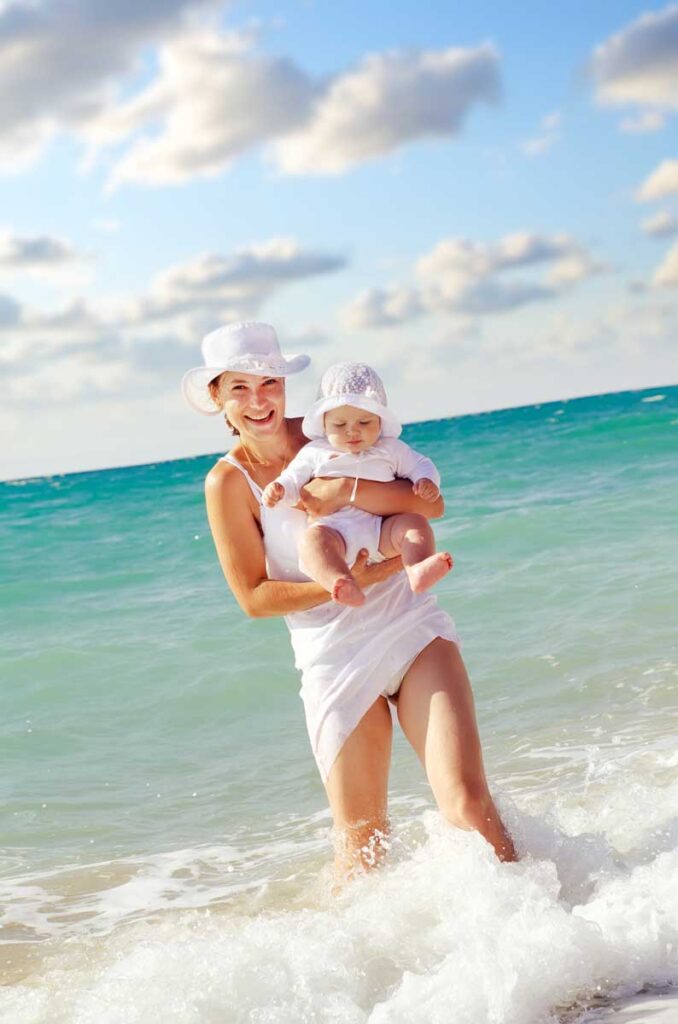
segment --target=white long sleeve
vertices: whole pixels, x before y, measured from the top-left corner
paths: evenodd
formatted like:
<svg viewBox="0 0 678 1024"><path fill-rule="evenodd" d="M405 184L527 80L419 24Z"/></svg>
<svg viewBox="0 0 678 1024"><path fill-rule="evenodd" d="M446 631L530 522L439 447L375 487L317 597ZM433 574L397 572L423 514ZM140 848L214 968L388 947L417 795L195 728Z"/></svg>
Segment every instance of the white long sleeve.
<svg viewBox="0 0 678 1024"><path fill-rule="evenodd" d="M284 504L294 506L299 502L301 488L315 476L345 477L386 482L399 478L409 479L414 483L423 478L429 479L439 486L440 476L433 462L398 439L380 437L372 448L360 453L342 452L333 449L326 440L311 441L300 451L275 481L285 488Z"/></svg>
<svg viewBox="0 0 678 1024"><path fill-rule="evenodd" d="M282 500L288 506L295 506L299 501L301 488L316 475L316 470L321 454L312 443L303 447L279 476L275 482L282 484L286 492Z"/></svg>
<svg viewBox="0 0 678 1024"><path fill-rule="evenodd" d="M387 445L391 449L394 460L396 477L409 478L414 484L421 479L429 479L439 486L440 482L440 474L432 461L398 439L380 439L377 446Z"/></svg>

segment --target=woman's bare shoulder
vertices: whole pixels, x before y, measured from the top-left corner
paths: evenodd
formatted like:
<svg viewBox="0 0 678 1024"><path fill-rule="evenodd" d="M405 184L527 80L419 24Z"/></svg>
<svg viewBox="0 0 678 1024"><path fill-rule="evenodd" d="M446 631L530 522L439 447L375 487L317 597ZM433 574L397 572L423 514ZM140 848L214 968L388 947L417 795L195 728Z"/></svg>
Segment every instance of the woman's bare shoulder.
<svg viewBox="0 0 678 1024"><path fill-rule="evenodd" d="M216 522L223 525L227 523L238 524L238 528L243 529L253 518L257 523L259 519L259 506L251 491L243 474L233 464L220 460L210 470L205 479L205 500L209 519L214 532Z"/></svg>
<svg viewBox="0 0 678 1024"><path fill-rule="evenodd" d="M205 479L205 490L208 495L218 493L234 493L246 486L243 474L231 463L221 459L208 472Z"/></svg>

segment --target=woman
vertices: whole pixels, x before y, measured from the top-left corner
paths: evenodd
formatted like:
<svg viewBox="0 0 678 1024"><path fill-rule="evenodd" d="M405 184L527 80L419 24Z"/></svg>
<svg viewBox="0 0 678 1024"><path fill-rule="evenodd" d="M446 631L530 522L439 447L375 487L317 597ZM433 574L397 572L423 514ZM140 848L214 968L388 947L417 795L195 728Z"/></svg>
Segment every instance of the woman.
<svg viewBox="0 0 678 1024"><path fill-rule="evenodd" d="M455 626L430 595L412 594L398 558L367 566L362 552L352 570L362 589L368 588L366 603L358 608L335 606L324 589L303 577L298 568L297 539L306 526L306 513L301 509L269 510L261 503L262 490L279 475L306 442L299 420L285 418L285 377L308 366L308 356L282 357L272 326L245 321L217 329L203 340L204 365L186 372L181 386L190 405L206 415L222 412L239 443L211 469L206 479L207 512L219 560L230 588L246 614L256 617L283 615L291 632L311 743L328 796L338 839L336 870L347 875L359 864L367 866L379 858L379 838L387 832L387 789L392 737L392 719L387 697L395 702L401 727L425 767L439 810L452 825L481 833L504 861L516 859L514 848L493 804L485 776L470 684L458 649ZM430 504L414 495L409 481L385 483L361 480L356 493L351 479L314 480L302 491L306 511L325 516L353 501L360 508L380 516L416 511L429 518L442 514L442 500Z"/></svg>

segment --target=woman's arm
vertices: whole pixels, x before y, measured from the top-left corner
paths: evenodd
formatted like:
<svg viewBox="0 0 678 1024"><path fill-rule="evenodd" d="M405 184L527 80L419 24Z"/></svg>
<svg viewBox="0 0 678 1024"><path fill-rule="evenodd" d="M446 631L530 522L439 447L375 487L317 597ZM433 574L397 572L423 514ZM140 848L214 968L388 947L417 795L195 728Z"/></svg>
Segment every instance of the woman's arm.
<svg viewBox="0 0 678 1024"><path fill-rule="evenodd" d="M236 469L220 465L208 473L205 484L207 514L219 561L230 589L244 612L251 617L267 617L308 610L329 601L331 596L315 582L288 582L267 579L263 542L253 508L254 500L241 473ZM353 571L360 586L368 586L387 578L401 568L400 558L394 558L365 568L366 556L357 560Z"/></svg>
<svg viewBox="0 0 678 1024"><path fill-rule="evenodd" d="M358 483L354 504L366 511L383 517L403 512L419 513L429 520L441 517L444 512L444 500L441 495L435 502L428 502L420 498L413 492L411 480L401 479L386 483L361 479Z"/></svg>
<svg viewBox="0 0 678 1024"><path fill-rule="evenodd" d="M411 481L406 479L383 482L359 479L354 504L361 509L382 517L405 512L419 513L429 519L439 518L444 512L444 501L441 495L435 502L427 502L413 493ZM315 478L301 488L301 498L307 511L314 516L328 515L349 504L354 482L353 478Z"/></svg>

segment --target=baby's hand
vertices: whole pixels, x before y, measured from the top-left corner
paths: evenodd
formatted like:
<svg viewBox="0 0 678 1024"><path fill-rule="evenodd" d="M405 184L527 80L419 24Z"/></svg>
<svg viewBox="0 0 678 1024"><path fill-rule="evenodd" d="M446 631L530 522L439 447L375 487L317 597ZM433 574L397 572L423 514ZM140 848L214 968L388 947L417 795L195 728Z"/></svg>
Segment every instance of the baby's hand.
<svg viewBox="0 0 678 1024"><path fill-rule="evenodd" d="M422 478L413 484L413 493L427 502L433 502L439 497L440 493L439 487L431 480L426 478Z"/></svg>
<svg viewBox="0 0 678 1024"><path fill-rule="evenodd" d="M274 481L267 485L262 494L262 500L265 506L272 509L285 495L285 489L283 485L276 481Z"/></svg>

